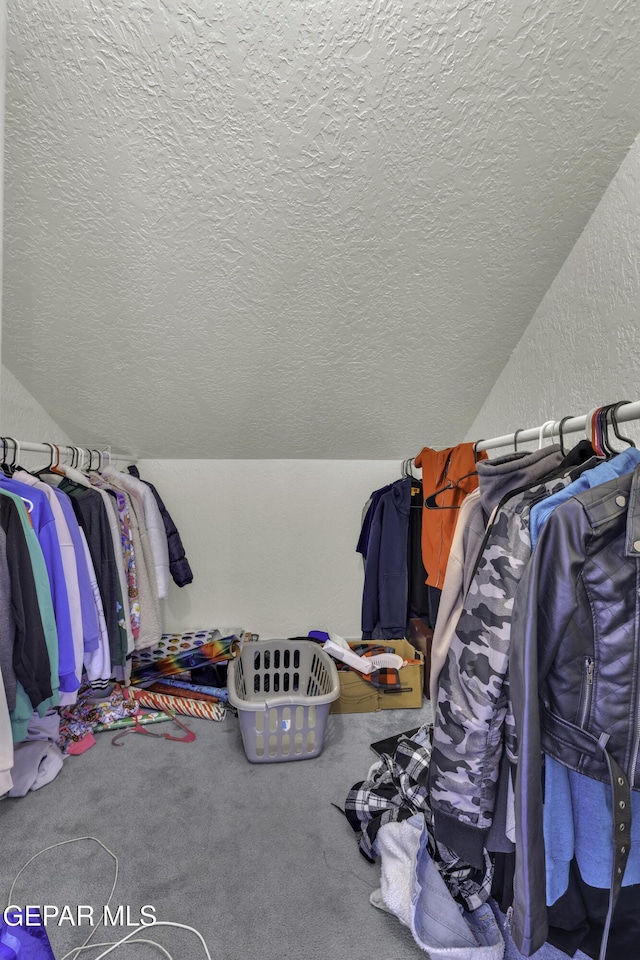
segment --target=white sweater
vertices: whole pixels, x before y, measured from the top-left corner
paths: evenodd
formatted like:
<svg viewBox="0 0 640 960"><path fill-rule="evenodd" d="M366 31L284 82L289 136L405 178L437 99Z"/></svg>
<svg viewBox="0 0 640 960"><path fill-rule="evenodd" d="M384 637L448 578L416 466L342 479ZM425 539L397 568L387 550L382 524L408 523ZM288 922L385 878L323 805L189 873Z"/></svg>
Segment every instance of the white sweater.
<svg viewBox="0 0 640 960"><path fill-rule="evenodd" d="M128 493L140 506L143 514L145 527L149 538L157 584L158 598L163 599L168 597L170 578L168 543L163 520L152 492L146 484L129 474L122 473L111 466L106 466L102 471L102 477Z"/></svg>

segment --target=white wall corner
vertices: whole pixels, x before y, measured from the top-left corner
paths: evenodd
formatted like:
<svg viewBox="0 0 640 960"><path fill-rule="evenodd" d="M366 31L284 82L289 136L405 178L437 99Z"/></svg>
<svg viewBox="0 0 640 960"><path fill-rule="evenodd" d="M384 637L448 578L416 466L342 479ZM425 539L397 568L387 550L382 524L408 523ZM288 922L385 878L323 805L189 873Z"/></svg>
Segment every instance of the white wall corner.
<svg viewBox="0 0 640 960"><path fill-rule="evenodd" d="M586 414L596 406L622 399L640 399L640 210L640 136L632 146L540 305L467 433L467 441L511 433L518 428L534 427L550 419ZM631 423L626 431L637 440L640 436L640 429Z"/></svg>

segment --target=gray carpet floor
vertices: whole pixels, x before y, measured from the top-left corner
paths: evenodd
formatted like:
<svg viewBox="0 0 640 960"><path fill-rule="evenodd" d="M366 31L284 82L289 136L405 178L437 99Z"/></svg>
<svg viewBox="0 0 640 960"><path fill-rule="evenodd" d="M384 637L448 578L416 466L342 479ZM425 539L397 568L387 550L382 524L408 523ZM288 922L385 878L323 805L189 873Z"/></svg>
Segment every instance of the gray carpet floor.
<svg viewBox="0 0 640 960"><path fill-rule="evenodd" d="M214 960L412 960L425 955L397 919L370 906L369 895L378 885L379 866L367 863L358 851L356 836L332 802L341 806L350 787L365 776L375 757L368 744L430 720L430 707L426 700L423 709L330 716L320 757L298 762L250 764L244 754L237 718L230 713L222 723L187 719L198 740L188 744L131 735L117 748L108 733L97 734L98 744L82 756L69 758L54 782L22 799L0 801L0 895L5 904L13 877L30 857L51 844L76 837L95 836L119 857L119 877L112 904L130 906L133 922L144 904L153 905L157 919L188 924L201 932ZM51 850L27 867L15 890L15 903L93 906L97 918L108 896L113 878L113 861L96 843L88 841ZM163 944L175 960L198 960L206 955L192 933L157 928L148 934ZM56 958L83 941L92 928L47 925ZM109 955L127 960L153 960L162 955L154 946L123 946ZM96 941L114 941L129 931L120 926L95 934ZM563 960L566 956L545 945L536 960ZM506 957L512 960L520 956L510 944ZM82 956L94 957L101 951L86 951Z"/></svg>

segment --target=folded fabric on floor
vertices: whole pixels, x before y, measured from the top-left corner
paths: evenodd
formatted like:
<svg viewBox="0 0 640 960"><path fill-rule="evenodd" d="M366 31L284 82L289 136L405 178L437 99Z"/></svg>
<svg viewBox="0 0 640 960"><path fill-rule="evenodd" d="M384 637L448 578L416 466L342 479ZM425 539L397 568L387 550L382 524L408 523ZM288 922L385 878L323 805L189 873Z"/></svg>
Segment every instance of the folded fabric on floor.
<svg viewBox="0 0 640 960"><path fill-rule="evenodd" d="M452 896L469 911L477 910L487 899L491 891L492 868L489 856L485 850L483 869L473 868L454 854L447 846L434 840L432 812L429 803L428 776L431 753L430 726L424 726L411 738L401 738L392 756L384 754L371 779L355 784L349 792L345 802L345 814L354 831L361 832L359 847L364 857L373 863L378 856L377 835L382 824L406 820L418 813L422 815L427 829L428 853L444 880Z"/></svg>
<svg viewBox="0 0 640 960"><path fill-rule="evenodd" d="M434 960L453 958L457 960L502 960L505 948L503 937L491 907L486 902L472 911L463 910L453 898L428 852L429 838L424 816L415 813L409 820L388 822L380 827L376 838L381 860L381 888L370 896L373 905L381 907L396 915L401 922L410 928L416 942Z"/></svg>
<svg viewBox="0 0 640 960"><path fill-rule="evenodd" d="M8 797L23 797L31 790L36 790L51 782L58 774L62 768L64 761L64 757L59 747L54 743L48 740L24 741L15 745L14 750L14 765L12 771L13 786L8 793Z"/></svg>

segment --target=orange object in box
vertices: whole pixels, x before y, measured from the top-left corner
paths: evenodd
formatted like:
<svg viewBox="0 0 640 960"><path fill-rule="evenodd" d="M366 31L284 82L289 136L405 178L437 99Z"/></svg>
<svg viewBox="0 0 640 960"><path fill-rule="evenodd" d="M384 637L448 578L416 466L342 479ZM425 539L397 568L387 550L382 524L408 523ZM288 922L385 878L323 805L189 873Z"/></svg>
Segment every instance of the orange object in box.
<svg viewBox="0 0 640 960"><path fill-rule="evenodd" d="M424 669L425 659L423 654L403 638L395 640L374 640L369 643L364 642L357 644L360 648L366 645L376 647L381 645L391 648L406 661L415 661L400 669L399 673L402 689L396 692L385 692L364 679L354 670L338 670L340 685L340 697L331 704L330 714L362 713L375 712L386 709L420 708L423 704L424 678Z"/></svg>

